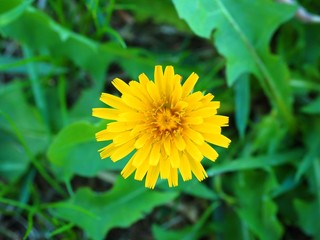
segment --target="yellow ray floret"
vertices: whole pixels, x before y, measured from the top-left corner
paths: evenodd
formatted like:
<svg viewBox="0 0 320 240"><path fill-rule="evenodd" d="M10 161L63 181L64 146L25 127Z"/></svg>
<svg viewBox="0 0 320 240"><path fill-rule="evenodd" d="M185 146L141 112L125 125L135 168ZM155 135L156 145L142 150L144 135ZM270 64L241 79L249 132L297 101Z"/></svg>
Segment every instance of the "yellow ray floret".
<svg viewBox="0 0 320 240"><path fill-rule="evenodd" d="M191 180L193 175L200 181L208 177L201 163L204 157L212 161L217 160L218 154L210 144L228 148L231 141L221 133L221 127L228 126L229 117L217 115L217 111L220 106L220 101L212 101L213 95L209 93L205 95L200 92L193 92L194 87L199 78L197 74L193 73L181 85L181 75L175 74L173 66L167 66L164 72L161 66L155 66L153 82L144 74L139 75L139 81L132 81L128 84L118 78L114 79L112 83L122 95L118 97L103 92L99 100L109 106L108 108L93 108L92 116L113 121L107 125L107 127L96 134L97 141L112 141L109 145L99 150L101 158L109 158L113 161L119 161L131 153L131 157L121 173L125 179L135 172L134 178L140 181L145 178L145 187L154 188L159 177L167 180L170 187L178 185L178 171L184 181Z"/></svg>

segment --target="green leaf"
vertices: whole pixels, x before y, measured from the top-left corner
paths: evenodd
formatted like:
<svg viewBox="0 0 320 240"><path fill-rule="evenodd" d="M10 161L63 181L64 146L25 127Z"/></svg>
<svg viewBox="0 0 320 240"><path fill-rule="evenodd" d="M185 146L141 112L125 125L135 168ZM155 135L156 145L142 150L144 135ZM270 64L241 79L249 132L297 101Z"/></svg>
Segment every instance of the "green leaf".
<svg viewBox="0 0 320 240"><path fill-rule="evenodd" d="M6 180L12 182L19 178L25 171L28 167L30 163L30 159L25 150L17 140L11 135L0 130L0 174L1 178ZM1 114L0 117L1 119Z"/></svg>
<svg viewBox="0 0 320 240"><path fill-rule="evenodd" d="M180 191L186 194L188 194L195 197L213 200L218 198L217 194L204 184L195 179L185 182L181 180L180 182L179 180L179 184L175 189Z"/></svg>
<svg viewBox="0 0 320 240"><path fill-rule="evenodd" d="M259 156L255 157L246 157L237 159L219 164L218 162L211 168L207 172L208 175L211 176L228 172L232 172L236 171L252 169L262 169L283 164L289 162L293 161L293 159L299 159L303 156L304 152L302 149L289 150L291 151L276 154L264 155Z"/></svg>
<svg viewBox="0 0 320 240"><path fill-rule="evenodd" d="M0 10L0 27L4 26L8 24L15 19L21 15L27 7L29 7L33 1L34 0L3 0L1 1Z"/></svg>
<svg viewBox="0 0 320 240"><path fill-rule="evenodd" d="M58 58L67 58L83 69L87 71L96 79L104 79L106 69L112 61L119 63L131 76L136 77L147 68L153 68L155 64L154 60L145 56L139 56L142 51L139 49L124 49L113 43L109 43L101 44L83 36L66 29L55 22L44 13L34 8L28 7L20 17L8 25L1 29L1 33L6 36L13 38L25 44L30 48L34 50L45 50L49 51L51 57Z"/></svg>
<svg viewBox="0 0 320 240"><path fill-rule="evenodd" d="M152 227L152 231L155 239L158 240L166 239L167 240L172 240L183 239L188 235L191 230L192 227L190 226L184 228L180 230L174 230L176 231L170 230L172 231L163 228L157 225L153 225Z"/></svg>
<svg viewBox="0 0 320 240"><path fill-rule="evenodd" d="M20 17L13 22L2 29L2 33L7 36L17 39L21 42L26 44L30 48L37 50L41 50L45 49L49 50L54 58L62 57L67 57L75 63L94 75L99 75L105 68L107 63L110 58L108 55L98 56L98 47L97 43L63 28L52 20L45 14L29 6Z"/></svg>
<svg viewBox="0 0 320 240"><path fill-rule="evenodd" d="M241 220L238 215L230 205L230 207L226 207L222 205L222 206L218 208L216 212L213 215L215 225L213 229L216 234L224 239L250 240L253 239L252 236L249 231L248 227L245 222L241 221Z"/></svg>
<svg viewBox="0 0 320 240"><path fill-rule="evenodd" d="M83 91L79 100L71 110L70 117L73 121L78 120L87 115L91 110L92 106L98 105L100 92L102 91L105 83L105 74L110 64L114 62L121 66L128 75L135 79L142 71L149 75L153 74L153 69L156 64L154 58L146 54L143 50L134 48L124 49L112 42L101 44L86 37L71 31L59 25L44 13L34 8L30 7L25 10L21 16L0 30L3 35L17 40L18 42L23 43L36 52L38 51L45 52L52 58L57 59L66 59L71 61L82 69L88 72L96 80L92 84L92 88Z"/></svg>
<svg viewBox="0 0 320 240"><path fill-rule="evenodd" d="M249 116L250 110L250 87L249 76L246 74L240 77L235 84L234 91L235 89L235 115L236 125L241 138L245 137L244 136Z"/></svg>
<svg viewBox="0 0 320 240"><path fill-rule="evenodd" d="M16 131L13 127L17 128L17 130L22 137L28 148L31 154L35 155L40 153L44 151L49 141L49 134L48 130L45 125L43 120L40 115L38 110L33 107L27 102L23 92L24 91L22 82L14 81L9 84L0 87L0 111L12 121L12 123L8 122L8 119L0 118L0 131L8 132L15 136L15 137L19 138Z"/></svg>
<svg viewBox="0 0 320 240"><path fill-rule="evenodd" d="M123 169L126 159L114 163L109 159L101 160L97 150L108 144L107 142L100 143L96 142L95 133L102 129L102 125L96 125L86 122L77 122L67 126L60 131L53 141L49 148L47 153L49 161L57 168L58 177L62 180L68 180L75 174L88 177L94 176L99 172L107 169L118 170Z"/></svg>
<svg viewBox="0 0 320 240"><path fill-rule="evenodd" d="M290 175L284 179L280 182L279 181L279 186L272 192L272 196L273 198L278 197L287 193L297 187L297 182L294 178L294 176ZM287 172L286 170L283 171ZM281 175L281 172L280 173Z"/></svg>
<svg viewBox="0 0 320 240"><path fill-rule="evenodd" d="M97 240L104 239L109 230L115 227L128 227L135 222L140 219L146 214L150 213L154 207L164 204L173 200L178 195L173 192L159 192L145 188L141 182L128 179L127 181L120 177L119 177L114 186L110 191L103 193L96 193L88 188L80 188L70 200L57 204L55 208L52 209L53 214L60 218L75 224L77 226L81 227L87 233L90 238Z"/></svg>
<svg viewBox="0 0 320 240"><path fill-rule="evenodd" d="M320 235L319 219L320 211L319 206L316 201L305 201L297 199L294 200L294 205L296 212L298 215L298 222L299 226L307 235L316 237L313 239L319 239Z"/></svg>
<svg viewBox="0 0 320 240"><path fill-rule="evenodd" d="M277 206L269 194L271 190L276 189L277 184L274 176L269 174L257 171L246 171L240 173L235 183L234 187L238 201L236 211L241 219L259 239L268 239L272 240L277 239L281 239L283 232L283 228L280 222L277 218Z"/></svg>
<svg viewBox="0 0 320 240"><path fill-rule="evenodd" d="M264 153L266 152L270 154L283 151L285 149L290 146L290 141L287 140L288 134L288 126L281 121L279 121L279 117L272 113L268 115L265 115L257 122L253 125L253 129L251 133L254 139L252 142L248 143L248 147L251 148L251 152Z"/></svg>
<svg viewBox="0 0 320 240"><path fill-rule="evenodd" d="M97 17L97 13L99 9L99 0L86 0L85 3L88 9L91 13L95 20Z"/></svg>
<svg viewBox="0 0 320 240"><path fill-rule="evenodd" d="M117 0L115 4L115 8L118 9L129 10L134 13L135 20L140 22L144 22L152 20L154 23L161 24L165 24L173 26L178 29L182 31L187 31L189 30L185 22L180 19L179 18L170 0L154 1L151 5L148 0L135 0L134 2L130 0ZM158 12L166 13L164 14L155 14L154 11L156 8Z"/></svg>
<svg viewBox="0 0 320 240"><path fill-rule="evenodd" d="M202 234L201 228L203 228L214 210L217 206L217 205L218 204L214 203L206 209L206 210L203 214L197 221L194 225L190 226L188 226L180 230L172 231L164 229L161 227L157 225L153 225L152 227L152 231L154 235L155 239L160 240L164 239L169 240L177 240L175 239L183 240L187 240L200 239Z"/></svg>
<svg viewBox="0 0 320 240"><path fill-rule="evenodd" d="M35 65L36 70L37 68L37 74L42 76L43 75L50 75L61 74L66 72L66 69L58 67L55 66L44 62L40 62L45 59L44 58L40 56L39 57L25 58L24 59L12 57L2 56L0 58L0 71L11 74L24 74L26 75L28 71L26 65L28 63L33 62Z"/></svg>
<svg viewBox="0 0 320 240"><path fill-rule="evenodd" d="M307 152L299 162L298 164L297 171L295 175L295 180L298 182L301 178L307 171L311 167L313 162L317 161L317 159L320 155L320 131L319 118L315 118L313 122L310 118L308 125L309 124L310 129L312 129L312 131L308 130L305 134L304 139L305 144L307 147Z"/></svg>
<svg viewBox="0 0 320 240"><path fill-rule="evenodd" d="M227 80L230 86L243 74L248 73L254 74L259 80L270 100L290 125L293 120L291 112L291 91L290 91L288 70L285 64L277 57L270 53L269 45L272 35L279 26L294 15L296 7L283 4L274 3L269 0L254 1L248 0L205 0L189 1L187 5L184 0L173 0L174 3L180 17L186 20L193 31L198 35L209 39L213 30L214 34L215 44L218 50L227 60Z"/></svg>
<svg viewBox="0 0 320 240"><path fill-rule="evenodd" d="M320 114L320 97L319 97L313 101L302 108L302 112L310 114Z"/></svg>
<svg viewBox="0 0 320 240"><path fill-rule="evenodd" d="M0 147L0 176L9 181L14 181L22 175L28 167L32 158L38 154L43 153L49 141L49 134L42 120L39 115L39 112L30 106L27 102L23 94L23 86L20 82L12 81L11 83L1 87L0 90Z"/></svg>

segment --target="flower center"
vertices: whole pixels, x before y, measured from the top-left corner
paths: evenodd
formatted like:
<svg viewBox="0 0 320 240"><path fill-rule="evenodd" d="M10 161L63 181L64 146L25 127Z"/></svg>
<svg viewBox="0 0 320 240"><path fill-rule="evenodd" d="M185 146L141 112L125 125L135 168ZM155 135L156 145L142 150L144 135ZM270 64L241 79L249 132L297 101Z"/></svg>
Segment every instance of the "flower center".
<svg viewBox="0 0 320 240"><path fill-rule="evenodd" d="M168 106L163 105L158 108L154 109L152 114L151 114L149 119L150 129L154 137L154 138L159 140L167 137L172 136L182 131L182 114L178 111L174 109L169 108Z"/></svg>
<svg viewBox="0 0 320 240"><path fill-rule="evenodd" d="M175 130L179 127L180 123L180 117L174 112L170 109L166 108L161 108L157 113L155 117L155 123L157 127L160 132L164 132L168 131L171 132Z"/></svg>

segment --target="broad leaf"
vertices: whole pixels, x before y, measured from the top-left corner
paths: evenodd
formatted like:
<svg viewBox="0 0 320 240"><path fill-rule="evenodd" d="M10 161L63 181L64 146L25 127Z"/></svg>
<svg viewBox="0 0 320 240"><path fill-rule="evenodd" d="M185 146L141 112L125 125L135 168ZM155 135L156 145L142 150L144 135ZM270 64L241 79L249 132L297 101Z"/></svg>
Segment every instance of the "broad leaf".
<svg viewBox="0 0 320 240"><path fill-rule="evenodd" d="M97 240L103 239L110 229L117 227L128 227L138 220L143 218L144 215L150 213L153 209L155 207L171 201L178 195L173 192L158 192L145 188L140 182L129 179L125 180L119 177L114 186L110 191L103 193L96 193L88 188L80 188L71 199L65 202L58 203L55 208L52 209L53 214L82 228L87 233L90 238Z"/></svg>
<svg viewBox="0 0 320 240"><path fill-rule="evenodd" d="M297 199L296 200L295 198L294 203L295 210L298 216L297 218L299 227L308 235L310 236L314 236L314 239L319 239L320 237L320 227L319 222L320 210L319 206L320 206L317 202L318 201L305 201Z"/></svg>
<svg viewBox="0 0 320 240"><path fill-rule="evenodd" d="M155 60L147 55L142 49L126 49L122 48L115 43L109 42L101 44L86 37L71 31L67 29L55 22L48 16L42 12L32 7L27 7L21 15L9 24L0 29L0 31L3 35L14 39L21 43L25 44L34 51L46 52L55 59L68 59L91 75L95 81L90 89L84 91L78 103L74 105L70 115L73 120L77 120L91 112L92 106L98 105L100 92L102 91L105 83L105 74L110 64L114 62L120 65L130 77L135 78L142 72L152 75L151 74L155 65Z"/></svg>
<svg viewBox="0 0 320 240"><path fill-rule="evenodd" d="M173 240L177 239L182 240L187 240L200 239L203 233L201 230L206 224L206 223L214 210L217 206L216 202L206 209L202 216L198 219L196 223L191 226L188 226L180 230L173 231L171 230L167 230L156 225L152 225L152 230L154 234L156 240L160 240L164 239L169 240Z"/></svg>
<svg viewBox="0 0 320 240"><path fill-rule="evenodd" d="M3 0L1 1L0 10L0 27L4 26L8 24L15 19L21 15L28 6L30 6L33 1L34 0Z"/></svg>
<svg viewBox="0 0 320 240"><path fill-rule="evenodd" d="M320 97L318 97L318 98L314 100L302 108L302 110L304 113L313 114L320 114Z"/></svg>
<svg viewBox="0 0 320 240"><path fill-rule="evenodd" d="M0 71L5 73L14 74L22 74L27 75L28 71L26 65L26 63L28 63L32 62L37 70L37 74L40 76L45 75L45 76L50 75L61 74L66 72L66 69L57 67L53 65L43 62L39 62L39 60L43 60L42 59L41 55L40 57L26 58L27 59L12 57L4 56L0 56Z"/></svg>
<svg viewBox="0 0 320 240"><path fill-rule="evenodd" d="M217 194L211 189L201 182L200 182L196 179L192 179L194 180L187 181L185 182L181 180L179 180L179 184L175 189L180 191L184 193L195 197L207 199L214 200L218 198ZM167 185L166 187L163 188L167 188Z"/></svg>
<svg viewBox="0 0 320 240"><path fill-rule="evenodd" d="M308 125L312 131L308 130L304 135L303 139L307 149L307 152L303 157L298 163L297 170L295 176L295 181L299 181L303 175L304 174L311 168L312 164L316 162L320 155L320 127L319 123L320 117L312 119L310 117Z"/></svg>
<svg viewBox="0 0 320 240"><path fill-rule="evenodd" d="M29 6L20 17L16 19L8 25L1 29L2 34L18 40L23 43L27 44L28 47L35 50L49 50L52 56L56 58L62 57L66 57L71 60L76 64L91 73L95 76L99 76L103 74L102 72L110 60L110 56L98 54L99 50L98 44L86 38L72 32L60 26L43 13Z"/></svg>
<svg viewBox="0 0 320 240"><path fill-rule="evenodd" d="M42 12L29 6L17 19L1 29L0 32L4 35L15 39L25 44L30 48L37 51L42 50L48 51L51 57L58 58L67 58L83 69L87 71L96 79L104 79L106 69L111 62L117 62L120 66L124 68L131 77L136 77L142 72L152 73L155 64L154 59L150 58L140 49L124 49L111 42L101 44L86 37L68 30L55 22L48 16Z"/></svg>
<svg viewBox="0 0 320 240"><path fill-rule="evenodd" d="M187 21L192 30L198 35L209 39L214 30L214 40L219 52L227 59L227 80L230 86L244 73L253 73L259 80L270 100L277 107L280 114L290 123L292 123L291 106L291 91L290 91L288 70L285 64L277 57L271 54L269 48L270 40L273 34L278 27L293 16L295 12L295 7L282 4L274 3L269 0L254 1L248 0L199 0L193 1L173 0L178 12L179 16Z"/></svg>
<svg viewBox="0 0 320 240"><path fill-rule="evenodd" d="M237 196L237 205L236 210L242 221L246 223L253 233L260 239L266 240L280 239L283 233L283 228L280 222L277 218L277 206L269 194L271 190L275 189L277 185L275 177L272 173L268 174L257 171L244 171L239 174L238 178L235 182L234 188Z"/></svg>
<svg viewBox="0 0 320 240"><path fill-rule="evenodd" d="M75 174L88 177L95 176L100 171L108 169L119 170L123 168L126 161L126 159L114 163L109 159L101 160L97 150L108 144L107 142L100 143L96 142L95 137L95 133L102 129L102 125L94 125L87 122L77 122L69 125L60 131L58 135L54 139L48 150L48 157L51 163L57 168L58 176L61 180L68 180Z"/></svg>
<svg viewBox="0 0 320 240"><path fill-rule="evenodd" d="M43 120L40 115L38 110L31 106L27 101L23 93L23 84L20 82L15 82L15 81L5 86L1 86L0 91L0 110L4 115L1 116L8 116L0 118L0 129L11 133L17 137L17 130L23 138L28 148L33 155L43 152L49 141L49 135L48 130L45 125Z"/></svg>
<svg viewBox="0 0 320 240"><path fill-rule="evenodd" d="M6 180L10 182L14 181L18 178L25 172L28 167L30 163L30 159L20 142L11 135L0 130L0 179ZM0 120L1 118L1 112L0 114Z"/></svg>
<svg viewBox="0 0 320 240"><path fill-rule="evenodd" d="M31 158L43 152L49 141L49 135L44 123L41 118L38 111L28 104L23 94L23 85L19 82L13 82L5 86L1 86L0 91L0 153L0 175L7 180L12 181L22 175L29 165Z"/></svg>
<svg viewBox="0 0 320 240"><path fill-rule="evenodd" d="M148 0L137 0L133 2L130 0L117 0L116 5L117 8L129 10L133 12L134 16L137 21L145 21L151 20L155 23L162 24L174 25L178 29L184 31L188 31L188 28L184 21L183 21L178 17L176 12L170 0L153 1L152 5ZM154 14L155 8L158 12L162 12L166 14Z"/></svg>
<svg viewBox="0 0 320 240"><path fill-rule="evenodd" d="M208 175L211 176L228 172L232 172L236 171L252 169L264 169L273 166L284 164L288 162L293 161L293 159L300 159L303 155L304 151L301 149L294 149L296 150L291 150L287 152L276 154L265 155L253 157L246 157L237 159L232 161L224 162L221 164L218 163L207 171Z"/></svg>
<svg viewBox="0 0 320 240"><path fill-rule="evenodd" d="M249 77L247 74L243 74L238 80L235 84L234 90L235 92L235 115L236 125L241 138L243 138L245 133L245 129L246 129L250 111L250 84Z"/></svg>

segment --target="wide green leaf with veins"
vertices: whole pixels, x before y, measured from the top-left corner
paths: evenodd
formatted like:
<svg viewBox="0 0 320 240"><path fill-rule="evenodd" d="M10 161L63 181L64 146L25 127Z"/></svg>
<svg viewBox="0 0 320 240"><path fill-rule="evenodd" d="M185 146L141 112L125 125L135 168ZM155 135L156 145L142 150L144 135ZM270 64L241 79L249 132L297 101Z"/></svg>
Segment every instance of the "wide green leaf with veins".
<svg viewBox="0 0 320 240"><path fill-rule="evenodd" d="M66 220L82 228L87 234L89 238L94 240L103 239L110 229L117 227L128 227L138 220L143 218L147 214L151 212L155 207L171 201L177 196L177 192L165 192L151 191L143 186L141 183L131 180L125 180L121 177L119 177L111 190L103 193L96 193L88 188L80 188L68 201L57 203L53 206L52 213L58 217Z"/></svg>
<svg viewBox="0 0 320 240"><path fill-rule="evenodd" d="M290 124L292 120L291 111L291 93L289 83L289 75L287 67L281 59L270 52L270 40L276 29L282 24L293 16L295 12L295 6L290 6L269 0L251 1L253 0L194 0L196 1L172 0L180 17L186 20L192 30L201 37L210 38L213 31L215 45L220 53L227 59L226 71L228 84L231 85L243 74L248 73L254 74L259 80L266 94L282 115Z"/></svg>

